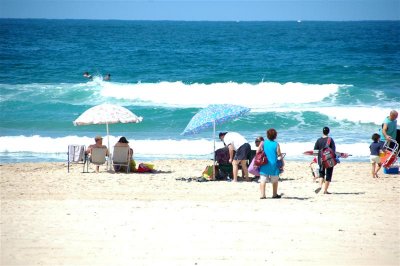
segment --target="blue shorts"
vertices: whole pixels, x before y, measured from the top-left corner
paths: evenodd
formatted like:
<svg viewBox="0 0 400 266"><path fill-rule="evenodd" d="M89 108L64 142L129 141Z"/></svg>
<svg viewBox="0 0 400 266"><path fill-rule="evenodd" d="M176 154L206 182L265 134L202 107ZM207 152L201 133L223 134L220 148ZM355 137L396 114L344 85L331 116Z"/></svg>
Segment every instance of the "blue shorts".
<svg viewBox="0 0 400 266"><path fill-rule="evenodd" d="M238 161L244 160L248 160L250 155L251 149L251 147L249 143L246 143L244 144L238 148L235 154L233 159L236 160L240 160Z"/></svg>

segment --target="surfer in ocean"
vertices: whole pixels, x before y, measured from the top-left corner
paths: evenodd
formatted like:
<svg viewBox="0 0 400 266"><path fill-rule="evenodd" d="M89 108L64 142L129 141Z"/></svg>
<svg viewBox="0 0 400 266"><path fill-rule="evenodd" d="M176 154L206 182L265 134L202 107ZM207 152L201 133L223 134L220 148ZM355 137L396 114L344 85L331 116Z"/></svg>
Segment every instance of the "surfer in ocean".
<svg viewBox="0 0 400 266"><path fill-rule="evenodd" d="M92 80L92 75L88 72L84 72L83 75L83 77L88 78L86 79Z"/></svg>
<svg viewBox="0 0 400 266"><path fill-rule="evenodd" d="M103 78L104 81L110 81L111 80L111 76L108 72L108 74L106 74Z"/></svg>

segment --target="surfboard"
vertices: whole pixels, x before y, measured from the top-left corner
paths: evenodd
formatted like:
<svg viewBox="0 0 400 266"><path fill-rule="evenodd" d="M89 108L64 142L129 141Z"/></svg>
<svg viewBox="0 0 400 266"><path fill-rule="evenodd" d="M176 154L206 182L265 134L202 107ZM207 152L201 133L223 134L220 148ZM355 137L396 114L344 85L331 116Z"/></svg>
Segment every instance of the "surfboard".
<svg viewBox="0 0 400 266"><path fill-rule="evenodd" d="M341 158L346 158L353 155L350 155L352 154L340 152L336 152L336 156L340 157ZM317 156L319 154L313 152L315 151L312 150L308 150L310 151L306 151L302 153L305 155Z"/></svg>

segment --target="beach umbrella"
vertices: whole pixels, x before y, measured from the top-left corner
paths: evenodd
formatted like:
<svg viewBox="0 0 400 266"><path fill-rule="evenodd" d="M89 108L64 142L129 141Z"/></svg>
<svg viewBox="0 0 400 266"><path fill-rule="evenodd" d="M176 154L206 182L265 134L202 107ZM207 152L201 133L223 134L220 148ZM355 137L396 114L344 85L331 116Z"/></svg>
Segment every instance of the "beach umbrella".
<svg viewBox="0 0 400 266"><path fill-rule="evenodd" d="M230 121L241 116L242 116L250 111L250 109L246 107L236 105L226 104L213 104L201 110L194 115L184 130L180 135L190 135L199 133L199 132L212 127L213 129L213 133L214 149L213 153L215 153L215 144L216 126L225 122ZM214 157L214 167L215 165L215 154Z"/></svg>
<svg viewBox="0 0 400 266"><path fill-rule="evenodd" d="M121 106L110 104L101 104L90 108L80 115L73 123L75 126L82 125L105 124L106 126L108 144L108 148L110 148L109 137L109 124L124 123L137 123L141 122L143 118L136 115L126 108Z"/></svg>

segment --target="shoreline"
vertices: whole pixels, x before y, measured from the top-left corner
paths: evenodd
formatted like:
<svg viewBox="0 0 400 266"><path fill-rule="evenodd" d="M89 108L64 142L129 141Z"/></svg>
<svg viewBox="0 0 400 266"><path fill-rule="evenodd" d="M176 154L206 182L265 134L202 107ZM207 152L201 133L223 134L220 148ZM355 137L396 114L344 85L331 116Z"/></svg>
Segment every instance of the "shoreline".
<svg viewBox="0 0 400 266"><path fill-rule="evenodd" d="M259 200L259 184L255 182L189 182L176 180L176 178L199 177L210 160L175 160L153 161L157 173L138 174L108 173L103 166L100 173L81 173L83 164L74 164L68 174L66 163L18 163L1 165L1 265L130 265L134 264L145 265L262 265L266 263L276 265L398 265L400 261L400 175L386 175L381 172L379 180L370 177L370 163L343 162L335 167L329 195L315 194L314 190L319 184L313 183L308 163L288 161L277 192L283 193L282 199ZM271 186L267 184L267 197L271 192Z"/></svg>
<svg viewBox="0 0 400 266"><path fill-rule="evenodd" d="M43 155L39 154L37 155L33 154L19 155L10 155L10 152L4 153L0 153L0 164L32 163L67 163L67 153L55 153L54 156L50 156L43 158ZM171 160L180 160L178 159L187 160L212 160L212 154L208 155L178 156L180 155L172 156L164 156L142 155L135 155L135 161L145 162L149 162ZM341 158L340 161L346 163L369 163L369 154L368 156L360 157L359 156L355 157ZM296 162L305 162L303 163L311 162L314 156L304 155L297 156L285 158L285 161Z"/></svg>

